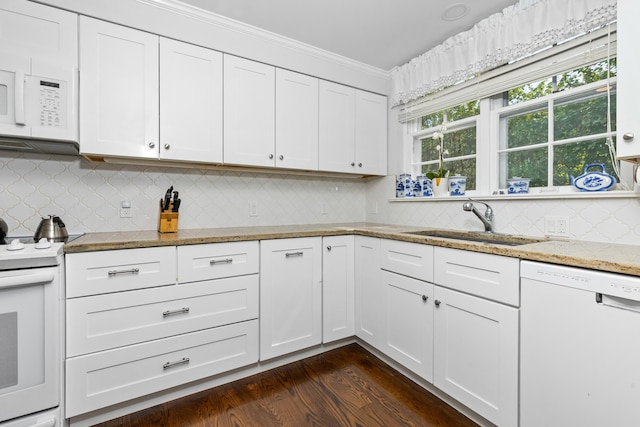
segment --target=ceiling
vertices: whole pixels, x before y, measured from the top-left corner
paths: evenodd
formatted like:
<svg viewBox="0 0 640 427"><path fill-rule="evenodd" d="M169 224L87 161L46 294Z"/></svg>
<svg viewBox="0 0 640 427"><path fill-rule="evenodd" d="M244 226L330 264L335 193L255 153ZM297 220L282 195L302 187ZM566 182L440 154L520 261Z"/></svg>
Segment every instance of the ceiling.
<svg viewBox="0 0 640 427"><path fill-rule="evenodd" d="M441 43L449 37L469 29L477 22L517 2L516 0L464 0L460 2L439 0L227 0L181 0L186 3L308 44L384 70L389 70L397 65L401 65Z"/></svg>

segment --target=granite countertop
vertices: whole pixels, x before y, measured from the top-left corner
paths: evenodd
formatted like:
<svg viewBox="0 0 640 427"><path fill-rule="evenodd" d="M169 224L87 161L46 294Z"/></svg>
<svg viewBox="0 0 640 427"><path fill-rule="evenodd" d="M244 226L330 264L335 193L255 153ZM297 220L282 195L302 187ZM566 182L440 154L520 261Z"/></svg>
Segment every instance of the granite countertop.
<svg viewBox="0 0 640 427"><path fill-rule="evenodd" d="M154 231L88 233L64 246L65 253L71 253L123 249L257 240L353 234L384 238L431 245L514 257L526 260L537 261L631 275L640 276L640 246L612 244L574 240L559 240L534 238L537 242L514 246L461 240L442 237L407 234L414 231L435 230L424 227L411 227L370 223L348 223L344 224L330 224L215 228L180 230L176 233L161 233Z"/></svg>

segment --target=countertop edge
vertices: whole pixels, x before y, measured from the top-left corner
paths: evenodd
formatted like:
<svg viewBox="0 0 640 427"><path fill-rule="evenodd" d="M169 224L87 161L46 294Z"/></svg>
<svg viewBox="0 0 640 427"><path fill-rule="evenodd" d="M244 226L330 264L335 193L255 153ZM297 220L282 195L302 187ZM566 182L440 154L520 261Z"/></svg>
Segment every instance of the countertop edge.
<svg viewBox="0 0 640 427"><path fill-rule="evenodd" d="M457 240L441 237L412 235L411 231L438 230L430 227L410 227L372 223L347 223L340 224L240 227L183 230L176 233L161 233L153 231L88 233L64 246L64 252L68 254L114 250L234 242L309 237L323 237L345 235L360 235L484 253L512 257L521 259L630 275L640 276L640 246L611 244L576 240L557 240L549 239L541 242L512 246Z"/></svg>

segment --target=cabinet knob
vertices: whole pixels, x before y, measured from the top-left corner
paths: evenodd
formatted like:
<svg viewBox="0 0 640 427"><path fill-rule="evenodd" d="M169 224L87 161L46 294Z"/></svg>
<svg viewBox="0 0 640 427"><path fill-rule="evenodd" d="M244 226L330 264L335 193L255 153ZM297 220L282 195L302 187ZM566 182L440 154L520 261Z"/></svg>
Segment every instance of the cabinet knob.
<svg viewBox="0 0 640 427"><path fill-rule="evenodd" d="M149 148L151 149L155 148L155 143L153 142L149 142L148 145Z"/></svg>
<svg viewBox="0 0 640 427"><path fill-rule="evenodd" d="M425 303L428 299L428 296L424 295L422 295L422 299Z"/></svg>
<svg viewBox="0 0 640 427"><path fill-rule="evenodd" d="M279 155L279 160L283 160L284 158L284 156L283 155Z"/></svg>
<svg viewBox="0 0 640 427"><path fill-rule="evenodd" d="M634 133L630 132L628 132L623 134L623 140L626 141L632 141L634 138Z"/></svg>
<svg viewBox="0 0 640 427"><path fill-rule="evenodd" d="M364 165L361 163L359 163L358 166L361 167Z"/></svg>
<svg viewBox="0 0 640 427"><path fill-rule="evenodd" d="M441 303L441 301L436 299L434 302L437 307L439 307Z"/></svg>
<svg viewBox="0 0 640 427"><path fill-rule="evenodd" d="M332 247L330 245L326 247L327 249L327 251L331 251Z"/></svg>
<svg viewBox="0 0 640 427"><path fill-rule="evenodd" d="M269 159L273 159L274 157L274 155L273 154L269 154Z"/></svg>
<svg viewBox="0 0 640 427"><path fill-rule="evenodd" d="M165 144L164 147L167 151L168 150L170 149L170 144Z"/></svg>
<svg viewBox="0 0 640 427"><path fill-rule="evenodd" d="M355 166L355 162L352 162L351 165L353 168Z"/></svg>

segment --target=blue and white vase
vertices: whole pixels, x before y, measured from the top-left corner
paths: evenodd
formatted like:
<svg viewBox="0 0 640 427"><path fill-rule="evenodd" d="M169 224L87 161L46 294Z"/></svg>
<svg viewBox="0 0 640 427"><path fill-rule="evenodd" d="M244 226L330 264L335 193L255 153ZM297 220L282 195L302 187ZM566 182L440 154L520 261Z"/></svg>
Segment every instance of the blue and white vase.
<svg viewBox="0 0 640 427"><path fill-rule="evenodd" d="M452 196L464 196L466 191L466 180L467 182L466 176L453 176L449 178L449 194Z"/></svg>

